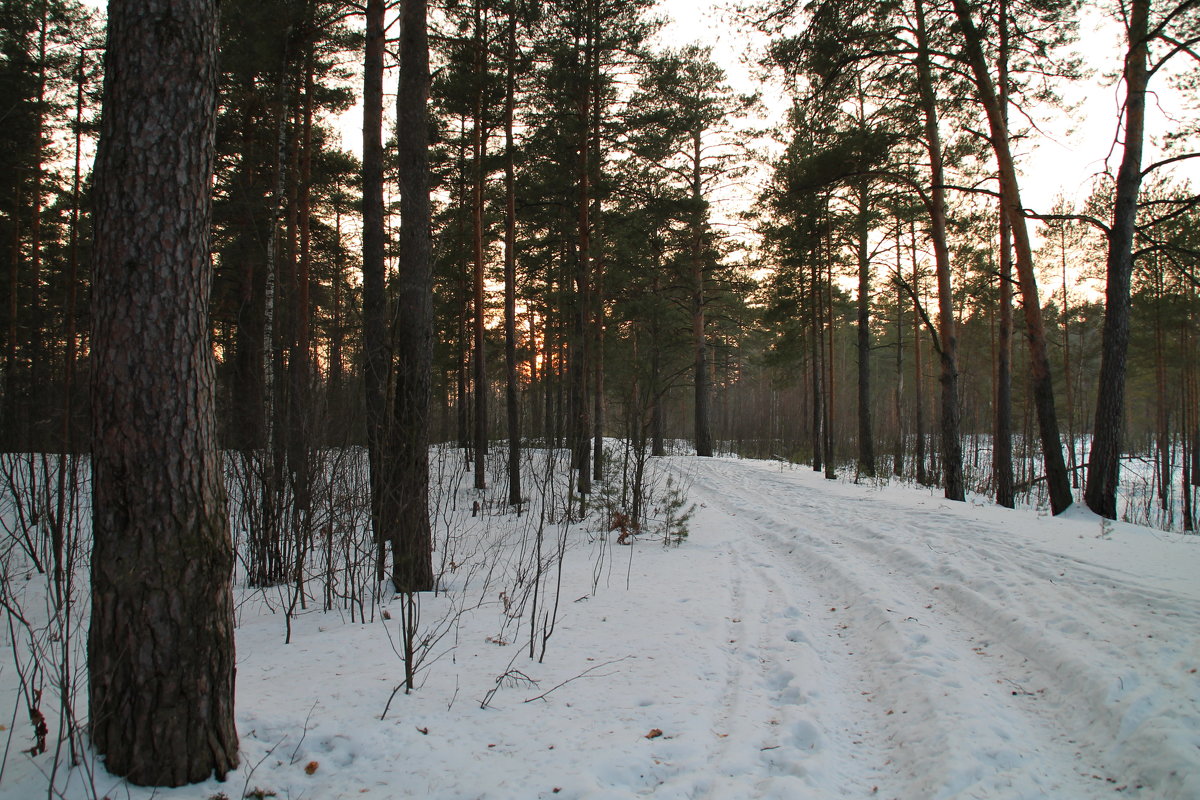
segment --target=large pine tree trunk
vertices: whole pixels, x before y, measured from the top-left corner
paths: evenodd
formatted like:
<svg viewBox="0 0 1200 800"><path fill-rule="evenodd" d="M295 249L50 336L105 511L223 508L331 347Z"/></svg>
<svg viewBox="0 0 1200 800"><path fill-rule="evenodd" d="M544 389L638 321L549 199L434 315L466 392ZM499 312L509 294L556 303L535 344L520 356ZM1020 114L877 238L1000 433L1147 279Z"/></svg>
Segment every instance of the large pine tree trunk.
<svg viewBox="0 0 1200 800"><path fill-rule="evenodd" d="M997 342L993 459L996 501L999 505L1011 508L1015 507L1015 491L1013 479L1012 440L1012 396L1011 373L1012 338L1013 329L1011 233L1009 228L1007 212L1002 208L1000 214L1000 237L999 314Z"/></svg>
<svg viewBox="0 0 1200 800"><path fill-rule="evenodd" d="M834 457L833 413L835 406L835 364L834 353L835 341L834 324L832 243L827 229L825 243L825 262L826 270L823 281L823 297L826 337L824 386L826 390L823 424L824 437L824 476L828 479L836 479L836 466Z"/></svg>
<svg viewBox="0 0 1200 800"><path fill-rule="evenodd" d="M919 486L928 484L925 423L925 408L923 366L923 351L921 335L920 282L920 275L917 258L917 246L915 228L915 223L910 223L912 284L913 298L913 333L914 371L915 475Z"/></svg>
<svg viewBox="0 0 1200 800"><path fill-rule="evenodd" d="M577 110L579 137L577 148L578 169L577 228L574 286L575 292L572 338L568 370L570 375L571 441L579 494L586 495L591 493L591 446L592 440L591 405L588 392L588 378L591 358L589 343L591 328L591 313L590 267L591 255L590 232L591 178L590 149L591 92L597 90L591 83L591 60L598 57L595 29L599 24L594 15L594 3L587 2L586 38L581 44L582 70L588 77L582 82Z"/></svg>
<svg viewBox="0 0 1200 800"><path fill-rule="evenodd" d="M903 475L905 448L903 403L904 387L903 363L904 315L905 295L902 282L902 237L903 229L902 222L898 215L896 221L895 279L896 297L896 336L894 396L895 438L892 473L899 478Z"/></svg>
<svg viewBox="0 0 1200 800"><path fill-rule="evenodd" d="M251 164L257 131L248 102L240 123L241 152L236 172L245 178L234 183L230 200L245 210L229 255L241 261L239 301L237 305L230 429L233 447L243 451L248 459L253 450L264 447L265 421L263 330L265 309L265 269L266 251L261 243L269 231L257 226L250 209L268 205L270 187L261 180ZM247 96L253 89L253 82L248 78L242 88Z"/></svg>
<svg viewBox="0 0 1200 800"><path fill-rule="evenodd" d="M870 365L871 349L870 314L870 274L869 241L870 229L869 204L870 200L869 185L866 179L862 179L858 188L857 230L858 282L857 325L858 387L858 471L861 476L875 477L875 460L871 413Z"/></svg>
<svg viewBox="0 0 1200 800"><path fill-rule="evenodd" d="M1052 379L1047 352L1045 330L1034 269L1031 244L1021 201L1015 167L1003 114L983 52L979 32L974 23L967 0L952 0L960 26L965 54L970 65L978 97L987 115L992 148L996 157L1003 199L1008 212L1014 242L1018 280L1021 289L1030 355L1032 383L1048 491L1052 513L1060 514L1073 503L1073 498L1063 454L1055 407Z"/></svg>
<svg viewBox="0 0 1200 800"><path fill-rule="evenodd" d="M995 498L998 505L1013 508L1015 504L1012 455L1012 407L1011 366L1013 323L1012 296L1012 259L1011 232L1007 209L1002 196L999 213L999 302L994 403L993 456L993 476L995 484ZM1008 61L1009 45L1007 0L1001 0L999 11L1000 49L998 61L998 75L1002 117L1007 129L1007 116L1009 85Z"/></svg>
<svg viewBox="0 0 1200 800"><path fill-rule="evenodd" d="M1125 409L1125 389L1131 306L1130 290L1133 262L1132 250L1141 180L1146 94L1148 79L1148 33L1150 0L1133 0L1130 7L1127 56L1125 62L1125 113L1124 150L1116 181L1113 216L1108 236L1106 297L1097 403L1084 501L1092 511L1105 517L1116 519L1116 500Z"/></svg>
<svg viewBox="0 0 1200 800"><path fill-rule="evenodd" d="M815 247L810 253L811 263L811 276L808 282L808 306L810 310L810 351L812 406L812 422L811 426L813 459L813 471L822 472L824 468L825 442L824 429L825 421L823 376L824 372L823 319L821 311L820 272L818 264L818 251Z"/></svg>
<svg viewBox="0 0 1200 800"><path fill-rule="evenodd" d="M508 436L508 503L519 506L521 502L521 441L519 394L516 348L516 226L515 183L514 109L516 89L517 47L516 42L517 18L515 6L509 13L506 53L506 83L504 113L505 147L504 167L505 171L504 308L506 388L506 405ZM531 371L537 368L533 363Z"/></svg>
<svg viewBox="0 0 1200 800"><path fill-rule="evenodd" d="M402 15L398 101L398 154L401 187L400 268L397 286L395 413L388 433L393 461L386 477L384 522L393 548L392 582L400 592L433 590L432 545L428 504L429 471L428 452L433 330L428 138L429 77L426 0L405 0Z"/></svg>
<svg viewBox="0 0 1200 800"><path fill-rule="evenodd" d="M710 426L710 385L705 306L704 235L704 208L701 167L702 145L701 134L698 129L692 136L692 200L696 207L691 220L691 265L692 269L691 304L692 339L694 355L694 424L696 452L698 456L711 457L713 453Z"/></svg>
<svg viewBox="0 0 1200 800"><path fill-rule="evenodd" d="M387 411L386 399L389 365L385 255L384 169L382 137L383 115L384 41L385 0L368 0L366 12L366 44L364 62L363 120L362 211L363 338L366 427L370 477L372 531L376 545L376 578L382 580L385 568L384 552L386 539L381 520L382 485Z"/></svg>
<svg viewBox="0 0 1200 800"><path fill-rule="evenodd" d="M486 35L481 6L477 0L474 9L474 27L475 79L477 84L473 108L472 146L473 164L472 200L473 316L473 345L474 427L473 431L474 489L481 490L486 488L486 457L488 450L488 423L487 404L488 394L485 343L485 271L483 231L485 169L483 162L487 147L484 132L484 88L486 64Z"/></svg>
<svg viewBox="0 0 1200 800"><path fill-rule="evenodd" d="M233 562L215 433L213 386L214 365L208 327L208 295L211 273L209 238L216 88L217 17L215 0L113 1L109 7L103 126L96 165L95 274L92 302L93 502L92 613L88 645L92 740L110 772L144 785L179 785L224 775L239 763L233 713L234 659L231 576Z"/></svg>
<svg viewBox="0 0 1200 800"><path fill-rule="evenodd" d="M930 160L930 180L929 207L932 243L934 248L938 293L939 316L941 404L940 420L944 494L947 499L962 501L965 496L964 491L958 398L958 375L957 336L952 285L950 256L947 242L944 164L922 1L916 2L918 39L918 81L924 118L926 143Z"/></svg>

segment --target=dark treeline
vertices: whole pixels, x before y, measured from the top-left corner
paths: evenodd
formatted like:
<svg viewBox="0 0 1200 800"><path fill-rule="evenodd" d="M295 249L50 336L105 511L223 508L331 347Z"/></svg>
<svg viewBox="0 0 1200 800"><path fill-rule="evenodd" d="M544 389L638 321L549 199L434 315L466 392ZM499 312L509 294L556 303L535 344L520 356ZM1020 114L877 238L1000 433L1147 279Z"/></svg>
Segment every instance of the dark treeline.
<svg viewBox="0 0 1200 800"><path fill-rule="evenodd" d="M1197 33L1189 4L1129 0L1112 46L1126 53L1122 117L1106 121L1124 143L1084 206L1028 209L1009 145L1039 135L1029 125L1081 71L1069 54L1079 2L855 2L758 5L741 16L766 45L761 67L791 104L776 134L781 150L752 212L721 210L728 186L766 172L747 150L745 126L764 111L732 89L706 49L654 45L657 23L649 0L536 3L508 0L438 3L428 10L433 349L424 388L409 386L413 285L408 271L396 119L401 3L325 0L228 0L222 4L211 306L222 447L239 455L241 490L260 497L247 523L262 546L251 571L259 582L279 579L289 556L274 532L307 515L318 487L313 455L324 448L370 444L376 477L402 394L430 392L426 440L457 442L480 489L490 448L508 454L507 500L521 503L520 443L570 447L578 492L606 476L604 439L620 437L648 456L685 443L700 455L728 452L806 462L829 474L876 480L891 474L944 489L950 499L982 491L1006 506L1028 496L1060 510L1076 498L1113 517L1117 464L1132 462L1159 512L1137 514L1194 526L1193 487L1199 480L1195 212L1191 189L1169 174L1187 152L1182 136L1168 143L1170 164L1142 163L1144 100L1162 64ZM74 1L5 2L2 2L0 238L4 245L2 446L11 452L87 450L89 357L90 169L98 115L102 23ZM378 107L360 157L341 140L341 114L365 96Z"/></svg>

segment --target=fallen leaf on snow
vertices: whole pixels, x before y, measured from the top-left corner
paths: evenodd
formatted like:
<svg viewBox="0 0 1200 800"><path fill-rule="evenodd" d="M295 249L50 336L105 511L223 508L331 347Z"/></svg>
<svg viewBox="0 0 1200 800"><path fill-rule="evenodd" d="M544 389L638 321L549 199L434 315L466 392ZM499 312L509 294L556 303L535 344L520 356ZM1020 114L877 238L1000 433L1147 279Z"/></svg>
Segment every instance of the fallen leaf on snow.
<svg viewBox="0 0 1200 800"><path fill-rule="evenodd" d="M304 769L307 775L312 775L316 772L319 767L319 764L316 760L308 762Z"/></svg>
<svg viewBox="0 0 1200 800"><path fill-rule="evenodd" d="M647 735L643 738L652 739L657 738L663 736L663 731L657 728L652 728Z"/></svg>

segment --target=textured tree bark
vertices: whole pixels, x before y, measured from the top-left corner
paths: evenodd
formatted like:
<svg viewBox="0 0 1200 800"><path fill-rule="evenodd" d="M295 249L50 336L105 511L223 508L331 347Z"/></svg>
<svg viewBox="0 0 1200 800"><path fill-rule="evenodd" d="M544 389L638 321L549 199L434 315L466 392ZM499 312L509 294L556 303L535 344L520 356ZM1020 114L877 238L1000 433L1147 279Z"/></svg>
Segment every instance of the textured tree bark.
<svg viewBox="0 0 1200 800"><path fill-rule="evenodd" d="M808 306L810 310L810 351L812 403L812 422L811 426L813 458L813 471L822 472L824 468L824 425L825 421L823 377L824 372L823 319L821 311L821 299L818 259L818 251L815 247L809 254L812 260L808 290Z"/></svg>
<svg viewBox="0 0 1200 800"><path fill-rule="evenodd" d="M392 579L397 590L414 592L433 590L432 545L428 505L429 469L428 454L433 328L428 139L429 74L426 0L405 0L402 13L397 138L401 192L401 226L399 232L401 263L397 286L395 414L389 430L390 450L394 457L386 476L384 521L393 547Z"/></svg>
<svg viewBox="0 0 1200 800"><path fill-rule="evenodd" d="M216 88L217 13L215 0L113 0L109 7L103 124L96 164L95 265L92 302L93 504L92 615L88 643L92 741L111 772L138 784L171 786L224 776L239 763L233 715L234 653L231 588L232 555L215 433L213 388L214 364L208 328L208 296L211 273L209 232Z"/></svg>
<svg viewBox="0 0 1200 800"><path fill-rule="evenodd" d="M914 396L915 450L915 468L916 479L919 485L928 485L928 476L926 470L925 410L923 367L923 351L921 337L920 284L920 276L917 258L917 248L915 228L915 222L910 222L910 234L913 301Z"/></svg>
<svg viewBox="0 0 1200 800"><path fill-rule="evenodd" d="M253 219L251 209L268 205L270 189L262 175L257 174L250 164L255 138L258 132L248 105L241 121L241 162L236 170L247 179L234 183L230 200L246 209L234 240L222 257L241 262L239 298L236 314L236 328L233 364L234 376L231 394L230 446L248 453L265 446L264 352L265 274L266 250L261 244L269 233L262 221Z"/></svg>
<svg viewBox="0 0 1200 800"><path fill-rule="evenodd" d="M1011 231L1003 196L999 213L999 301L994 411L993 454L993 475L995 483L996 504L1010 508L1015 507L1015 489L1013 479L1012 446L1012 401L1011 368L1013 321L1012 298L1012 262ZM1008 57L1009 50L1008 7L1007 0L1001 0L998 13L1000 42L998 61L998 87L1002 117L1007 129L1007 117L1009 86Z"/></svg>
<svg viewBox="0 0 1200 800"><path fill-rule="evenodd" d="M1124 150L1117 176L1112 223L1108 237L1105 315L1102 336L1099 388L1084 501L1092 511L1110 519L1116 519L1116 500L1125 409L1125 392L1131 309L1130 289L1133 263L1132 250L1141 180L1146 93L1149 78L1148 59L1149 0L1133 0L1130 7L1127 52L1124 71L1126 88Z"/></svg>
<svg viewBox="0 0 1200 800"><path fill-rule="evenodd" d="M1001 108L982 49L979 31L975 26L967 0L952 0L963 38L964 53L970 65L979 100L987 115L992 148L996 156L1002 194L1013 234L1018 279L1021 290L1029 346L1033 389L1048 490L1052 513L1060 514L1073 503L1073 498L1063 454L1055 407L1052 379L1046 348L1046 338L1032 256L1032 250L1021 201L1016 172Z"/></svg>
<svg viewBox="0 0 1200 800"><path fill-rule="evenodd" d="M380 519L381 487L387 413L386 398L389 362L385 257L384 167L382 145L385 0L368 0L366 11L366 37L364 58L362 204L363 226L362 240L364 385L365 389L366 428L370 475L372 528L376 545L376 575L381 581L385 571L385 538Z"/></svg>
<svg viewBox="0 0 1200 800"><path fill-rule="evenodd" d="M516 6L509 10L506 50L506 78L504 112L505 150L504 167L505 175L504 294L504 314L507 430L508 436L508 503L519 507L522 499L521 484L521 442L519 390L516 349L516 237L514 109L516 91L517 25ZM536 377L536 365L531 363L531 380Z"/></svg>
<svg viewBox="0 0 1200 800"><path fill-rule="evenodd" d="M875 459L871 412L870 367L871 342L870 321L870 274L869 241L870 228L869 207L869 186L866 179L862 179L858 187L857 247L858 269L857 338L858 372L858 474L868 477L875 477Z"/></svg>
<svg viewBox="0 0 1200 800"><path fill-rule="evenodd" d="M823 424L824 436L824 476L828 479L836 479L836 464L834 458L833 412L835 405L835 366L834 351L835 341L834 322L835 318L833 302L833 269L832 246L828 229L825 240L825 251L824 302L825 327L827 331L825 357L826 371L824 377L826 393Z"/></svg>
<svg viewBox="0 0 1200 800"><path fill-rule="evenodd" d="M1006 210L1000 209L1000 238L999 319L997 341L993 467L997 505L1013 508L1015 504L1015 490L1013 478L1012 443L1012 400L1011 367L1013 322L1011 234Z"/></svg>
<svg viewBox="0 0 1200 800"><path fill-rule="evenodd" d="M45 137L45 114L47 87L47 32L50 24L48 3L42 0L39 11L38 32L38 66L35 123L37 153L33 163L32 200L29 246L30 283L29 312L30 325L28 331L30 362L28 392L32 422L39 423L45 418L42 378L43 345L42 338L44 323L41 302L42 241L41 222L43 211L43 183L46 166L43 161L46 154L42 143ZM39 437L34 442L40 448L48 447L47 443Z"/></svg>
<svg viewBox="0 0 1200 800"><path fill-rule="evenodd" d="M940 420L944 494L947 499L964 501L960 414L958 402L958 381L957 328L955 319L950 257L947 241L944 163L922 2L916 2L918 39L917 69L925 128L925 136L930 158L930 200L929 205L932 243L934 248L938 291L939 315L941 406Z"/></svg>
<svg viewBox="0 0 1200 800"><path fill-rule="evenodd" d="M472 208L473 298L473 346L474 426L473 435L474 489L486 489L486 456L488 452L488 422L487 403L488 395L485 342L485 272L483 231L485 170L483 162L487 147L484 132L484 91L486 64L486 30L484 26L481 3L477 1L474 6L474 28L475 78L477 85L473 108L472 151L473 159Z"/></svg>
<svg viewBox="0 0 1200 800"><path fill-rule="evenodd" d="M692 201L696 205L691 222L691 264L692 268L691 305L692 334L694 354L694 422L696 451L698 456L711 457L713 453L710 428L710 384L705 309L705 284L703 247L704 203L702 188L702 151L701 130L696 130L692 137Z"/></svg>
<svg viewBox="0 0 1200 800"><path fill-rule="evenodd" d="M662 324L660 307L656 304L653 309L650 322L651 362L649 400L651 404L650 417L651 455L658 457L665 456L665 423L663 409L663 397L665 390L662 385ZM663 245L657 235L652 243L652 248L655 270L652 277L651 294L657 298L660 292L660 269Z"/></svg>
<svg viewBox="0 0 1200 800"><path fill-rule="evenodd" d="M604 355L605 317L604 277L605 271L603 240L603 218L601 197L597 193L592 199L590 222L593 228L590 246L595 255L593 259L592 280L593 327L591 352L593 373L592 464L592 481L602 481L604 477L605 455L604 448L605 414L605 359ZM593 157L589 165L592 171L592 185L598 187L602 184L603 162L602 120L604 105L604 96L600 90L601 82L600 59L598 52L592 61L591 133Z"/></svg>
<svg viewBox="0 0 1200 800"><path fill-rule="evenodd" d="M590 129L591 92L596 88L591 85L591 59L596 57L594 2L587 2L587 30L585 38L579 45L583 63L582 70L589 77L582 82L577 110L579 130L576 263L574 276L575 304L568 370L570 383L571 439L578 492L582 495L591 494L591 441L592 429L588 382L590 360L589 339L591 320L590 262L591 258L590 230L591 178L590 155L591 144Z"/></svg>
<svg viewBox="0 0 1200 800"><path fill-rule="evenodd" d="M896 248L895 253L896 325L895 380L894 394L895 438L892 473L898 477L903 475L905 452L905 438L903 406L904 386L903 361L904 316L905 294L901 280L902 272L902 247L903 224L898 215L896 221Z"/></svg>

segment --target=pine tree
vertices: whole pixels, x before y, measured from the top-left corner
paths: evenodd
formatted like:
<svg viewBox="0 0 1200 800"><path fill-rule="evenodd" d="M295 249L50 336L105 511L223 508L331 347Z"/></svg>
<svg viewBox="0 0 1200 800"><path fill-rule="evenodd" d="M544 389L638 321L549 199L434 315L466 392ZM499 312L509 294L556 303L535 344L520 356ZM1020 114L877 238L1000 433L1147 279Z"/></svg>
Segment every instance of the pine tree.
<svg viewBox="0 0 1200 800"><path fill-rule="evenodd" d="M224 776L239 763L233 714L234 656L231 576L233 561L216 437L207 296L211 273L209 234L216 94L217 12L214 0L153 0L110 4L103 125L97 158L95 283L92 303L93 495L92 613L88 649L91 736L109 771L137 784L173 786Z"/></svg>

